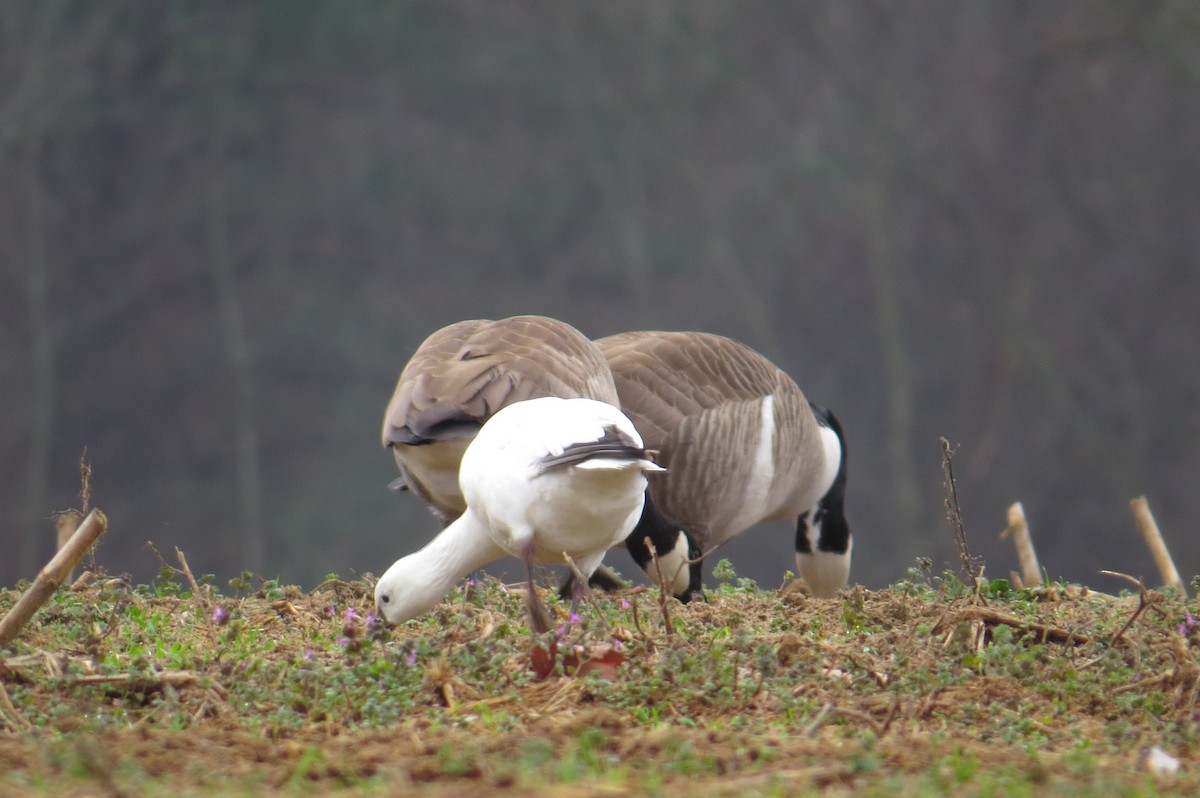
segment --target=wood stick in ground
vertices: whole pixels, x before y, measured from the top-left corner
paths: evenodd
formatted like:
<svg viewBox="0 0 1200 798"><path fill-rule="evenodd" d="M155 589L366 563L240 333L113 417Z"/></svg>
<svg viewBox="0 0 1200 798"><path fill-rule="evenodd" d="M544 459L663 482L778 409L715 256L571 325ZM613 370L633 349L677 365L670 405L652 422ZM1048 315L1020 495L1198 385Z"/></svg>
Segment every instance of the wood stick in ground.
<svg viewBox="0 0 1200 798"><path fill-rule="evenodd" d="M204 605L208 604L206 595L202 590L191 571L184 554L181 549L175 546L175 551L183 573L192 591L194 599Z"/></svg>
<svg viewBox="0 0 1200 798"><path fill-rule="evenodd" d="M22 716L12 703L3 682L0 680L0 719L11 717L10 722L23 729L27 730L32 728L32 723Z"/></svg>
<svg viewBox="0 0 1200 798"><path fill-rule="evenodd" d="M65 581L67 576L83 556L95 543L108 527L105 515L99 509L93 509L84 519L68 541L39 573L33 583L0 622L0 646L11 642L35 613Z"/></svg>
<svg viewBox="0 0 1200 798"><path fill-rule="evenodd" d="M944 503L947 509L948 519L953 529L957 548L963 568L971 584L979 596L979 581L982 577L982 573L968 549L963 518L957 495L957 486L952 467L952 460L956 450L951 448L949 440L941 436L942 461L945 478L944 485L946 496Z"/></svg>
<svg viewBox="0 0 1200 798"><path fill-rule="evenodd" d="M1033 545L1026 517L1021 502L1016 502L1009 507L1007 515L1007 527L1002 536L1011 536L1015 547L1020 565L1022 582L1028 586L1041 586L1043 583L1040 566Z"/></svg>
<svg viewBox="0 0 1200 798"><path fill-rule="evenodd" d="M1151 512L1145 497L1140 495L1129 503L1136 523L1151 552L1164 584L1175 588L1181 597L1186 599L1188 594Z"/></svg>
<svg viewBox="0 0 1200 798"><path fill-rule="evenodd" d="M75 510L68 510L58 514L55 523L57 533L55 551L61 550L69 541L77 529L83 514ZM74 577L74 567L64 576L63 583L71 582Z"/></svg>

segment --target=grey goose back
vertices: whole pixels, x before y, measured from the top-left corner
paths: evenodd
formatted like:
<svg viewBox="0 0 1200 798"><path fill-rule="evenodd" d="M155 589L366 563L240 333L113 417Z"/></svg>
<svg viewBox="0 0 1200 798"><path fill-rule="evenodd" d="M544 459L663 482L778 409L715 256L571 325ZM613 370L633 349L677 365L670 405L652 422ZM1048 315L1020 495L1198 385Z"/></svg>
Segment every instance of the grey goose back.
<svg viewBox="0 0 1200 798"><path fill-rule="evenodd" d="M842 428L831 412L809 402L792 379L763 356L731 338L694 332L628 332L596 341L612 371L622 406L666 472L649 475L649 506L680 523L701 551L708 552L761 521L787 519L794 523L797 570L815 596L831 596L848 582L852 540L844 514L846 450ZM699 574L693 574L691 583L698 586Z"/></svg>
<svg viewBox="0 0 1200 798"><path fill-rule="evenodd" d="M617 406L618 397L607 363L595 344L570 324L545 316L524 315L495 320L465 320L435 331L420 345L402 371L384 415L381 442L392 451L401 476L392 486L398 489L406 488L427 504L444 527L463 513L466 505L459 483L459 467L464 451L486 421L501 409L520 401L542 397L589 398Z"/></svg>

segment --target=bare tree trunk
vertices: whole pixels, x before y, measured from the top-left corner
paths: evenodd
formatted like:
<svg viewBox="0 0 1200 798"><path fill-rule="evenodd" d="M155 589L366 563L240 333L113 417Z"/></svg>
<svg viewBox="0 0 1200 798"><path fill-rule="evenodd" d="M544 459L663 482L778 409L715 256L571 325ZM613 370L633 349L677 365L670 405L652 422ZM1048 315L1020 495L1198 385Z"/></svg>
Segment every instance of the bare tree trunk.
<svg viewBox="0 0 1200 798"><path fill-rule="evenodd" d="M233 382L232 411L234 415L234 438L238 517L238 539L241 544L241 567L259 574L264 564L265 543L262 522L262 483L256 415L256 397L253 356L246 331L229 238L228 203L223 169L218 168L210 189L207 226L209 258L215 285L220 326L230 364Z"/></svg>
<svg viewBox="0 0 1200 798"><path fill-rule="evenodd" d="M261 574L265 552L262 501L262 480L257 419L253 354L246 328L231 239L228 185L228 127L236 110L232 106L233 88L238 76L227 63L214 63L214 113L211 158L212 175L207 198L207 235L208 257L214 282L219 325L229 362L233 386L231 409L233 415L235 468L237 500L237 539L241 545L237 556L241 568ZM242 36L235 36L231 48L245 48ZM213 52L214 58L234 55L218 49Z"/></svg>
<svg viewBox="0 0 1200 798"><path fill-rule="evenodd" d="M31 573L38 563L42 538L49 544L50 534L48 498L50 461L53 442L53 424L56 397L54 352L49 301L50 265L47 258L43 192L38 173L40 145L36 131L31 134L23 181L28 210L25 253L26 293L30 327L31 397L28 473L25 519L26 536L20 559L21 573Z"/></svg>
<svg viewBox="0 0 1200 798"><path fill-rule="evenodd" d="M644 161L637 137L624 138L611 134L616 120L626 123L622 116L629 112L617 89L590 55L586 46L589 15L585 6L567 5L559 17L559 55L569 62L578 75L588 77L565 95L578 130L598 157L583 162L602 197L602 205L616 238L614 249L620 254L628 289L638 310L646 310L652 300L651 279L652 267L645 221L647 217Z"/></svg>
<svg viewBox="0 0 1200 798"><path fill-rule="evenodd" d="M30 115L23 122L25 144L21 160L20 179L26 205L24 253L26 299L30 326L30 364L31 368L28 477L24 518L25 538L19 559L21 573L32 573L40 561L39 551L50 546L49 470L53 443L53 424L56 406L56 374L50 300L51 268L47 248L46 201L40 171L45 121L34 105L26 110ZM43 97L46 85L46 49L60 5L44 8L34 23L34 37L26 52L23 90L28 96Z"/></svg>
<svg viewBox="0 0 1200 798"><path fill-rule="evenodd" d="M891 480L891 510L901 537L911 541L917 539L920 510L920 502L912 456L913 402L913 375L904 335L900 291L895 272L895 254L891 251L889 221L887 217L888 192L885 176L878 174L865 178L866 184L861 188L860 201L865 233L868 240L867 263L874 287L877 324L888 393L887 403L888 415L886 454ZM932 440L929 448L931 460L936 451Z"/></svg>

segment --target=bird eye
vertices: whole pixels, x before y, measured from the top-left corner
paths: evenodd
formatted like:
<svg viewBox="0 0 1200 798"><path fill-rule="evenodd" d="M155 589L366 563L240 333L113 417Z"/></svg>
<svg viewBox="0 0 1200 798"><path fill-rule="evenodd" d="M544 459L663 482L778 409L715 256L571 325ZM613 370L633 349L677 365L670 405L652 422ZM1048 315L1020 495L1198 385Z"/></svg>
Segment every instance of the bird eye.
<svg viewBox="0 0 1200 798"><path fill-rule="evenodd" d="M386 594L380 596L380 599L382 603L386 604L390 602L390 596Z"/></svg>

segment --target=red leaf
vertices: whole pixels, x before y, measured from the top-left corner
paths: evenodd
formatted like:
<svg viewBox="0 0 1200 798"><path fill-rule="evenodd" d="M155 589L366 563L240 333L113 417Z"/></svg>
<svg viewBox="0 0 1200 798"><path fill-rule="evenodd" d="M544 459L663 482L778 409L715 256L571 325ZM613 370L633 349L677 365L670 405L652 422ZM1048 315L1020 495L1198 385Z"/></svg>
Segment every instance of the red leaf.
<svg viewBox="0 0 1200 798"><path fill-rule="evenodd" d="M590 647L584 652L582 647L575 646L564 653L561 658L563 674L569 677L578 677L595 672L605 679L611 680L616 677L617 667L625 661L625 655L610 644L601 644ZM535 646L530 650L531 668L537 681L542 681L554 675L558 650L557 642L551 642L547 647Z"/></svg>
<svg viewBox="0 0 1200 798"><path fill-rule="evenodd" d="M541 646L535 646L530 650L531 666L536 680L541 681L546 679L554 672L557 648L557 642L551 642L548 649Z"/></svg>
<svg viewBox="0 0 1200 798"><path fill-rule="evenodd" d="M617 667L625 661L625 655L611 645L607 644L592 646L588 653L589 657L576 671L576 676L583 676L589 673L596 673L606 680L616 679Z"/></svg>

